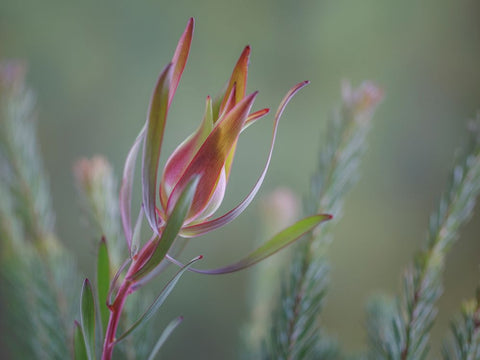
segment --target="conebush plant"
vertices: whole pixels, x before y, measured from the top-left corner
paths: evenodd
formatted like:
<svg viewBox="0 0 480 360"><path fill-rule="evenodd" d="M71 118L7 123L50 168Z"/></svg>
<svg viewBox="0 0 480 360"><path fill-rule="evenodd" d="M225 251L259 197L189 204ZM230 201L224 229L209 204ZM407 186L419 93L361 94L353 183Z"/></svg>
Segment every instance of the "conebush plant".
<svg viewBox="0 0 480 360"><path fill-rule="evenodd" d="M161 72L154 87L146 120L127 155L121 179L117 181L107 160L100 156L77 161L74 170L80 201L89 219L89 225L97 236L94 279L82 279L74 255L63 246L54 229L54 213L36 135L34 95L25 83L25 67L19 62L0 63L0 280L3 326L9 356L16 359L156 359L162 346L184 319L177 314L159 335L151 331L150 318L158 312L181 278L190 272L206 275L228 274L256 265L251 291L259 294L267 282L261 279L277 280L280 291L277 298L257 296L251 310L265 316L253 316L243 327L250 337L241 334L245 341L239 357L247 359L346 359L339 340L334 339L319 319L328 293L329 279L328 246L333 239L332 230L341 217L344 197L356 182L375 110L383 98L383 93L374 83L366 82L354 89L348 82L343 85L340 107L333 112L303 204L304 217L285 225L278 215L279 232L233 263L209 270L202 267L202 254L187 260L181 254L191 238L206 234L230 223L245 210L257 194L265 178L272 156L280 119L287 104L309 81L300 82L288 90L273 116L272 136L264 167L252 189L234 208L221 215L216 214L227 191L238 140L242 132L269 113L269 108L252 111L258 92L247 93L247 80L250 46L244 48L224 89L215 97L206 96L203 119L195 132L177 146L163 166L159 166L167 117L189 55L194 29L193 17L188 22L170 61ZM428 234L411 264L406 268L398 294L392 298L375 298L367 306L368 349L357 358L404 360L426 359L430 353L430 331L437 314L437 302L442 292L442 278L447 254L456 241L462 225L470 219L480 188L480 117L468 128L468 141L451 172L447 187L430 219ZM480 297L477 292L473 299L465 303L442 350L444 359L480 359ZM164 287L154 296L146 293L144 285L159 277L164 279ZM289 256L263 261L286 247L290 248ZM134 202L132 194L136 186L141 188L141 202ZM176 269L169 279L167 268ZM140 164L139 175L135 172L137 160ZM148 224L148 233L141 229ZM131 296L141 292L144 296Z"/></svg>

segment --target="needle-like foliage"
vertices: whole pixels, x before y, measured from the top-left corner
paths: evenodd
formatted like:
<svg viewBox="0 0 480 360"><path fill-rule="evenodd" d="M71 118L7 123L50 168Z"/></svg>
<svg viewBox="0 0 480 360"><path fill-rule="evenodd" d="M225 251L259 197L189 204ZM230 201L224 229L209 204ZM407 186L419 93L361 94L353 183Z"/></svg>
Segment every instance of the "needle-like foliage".
<svg viewBox="0 0 480 360"><path fill-rule="evenodd" d="M2 319L9 328L2 333L11 339L6 341L7 347L15 358L35 358L64 359L69 356L69 337L73 316L76 273L75 263L59 242L54 232L54 214L52 209L49 188L36 138L35 110L33 93L24 85L24 68L21 64L13 63L0 64L0 169L0 192L3 196L0 208L0 227L2 255L0 267L0 284L2 295L10 300L1 309L5 309ZM19 343L24 346L10 346Z"/></svg>
<svg viewBox="0 0 480 360"><path fill-rule="evenodd" d="M267 337L263 351L263 359L319 359L336 358L339 354L333 342L324 339L319 327L318 317L324 303L327 290L329 266L325 256L325 249L330 241L332 221L317 232L310 232L296 250L282 285L280 301L272 317L272 325L270 333ZM318 165L311 182L310 192L304 202L307 214L326 211L332 214L336 223L341 216L343 199L357 179L359 163L366 147L365 140L370 128L370 121L376 106L382 97L381 93L373 84L365 83L354 91L349 84L344 84L341 108L334 113L328 125L328 131L321 150Z"/></svg>
<svg viewBox="0 0 480 360"><path fill-rule="evenodd" d="M462 308L461 315L451 326L452 335L450 341L446 343L443 349L443 358L446 360L453 360L457 359L468 360L480 359L480 292L478 288L476 298L464 303Z"/></svg>
<svg viewBox="0 0 480 360"><path fill-rule="evenodd" d="M469 129L469 137L466 147L456 162L450 175L446 190L441 199L437 209L430 218L429 231L422 250L418 253L412 265L404 273L402 291L396 300L398 306L390 314L383 317L383 324L381 327L369 325L370 333L371 359L411 360L425 359L429 352L429 334L437 314L436 302L442 292L442 277L444 268L445 258L450 248L456 241L460 227L471 217L476 200L480 190L480 116L477 120L471 123Z"/></svg>

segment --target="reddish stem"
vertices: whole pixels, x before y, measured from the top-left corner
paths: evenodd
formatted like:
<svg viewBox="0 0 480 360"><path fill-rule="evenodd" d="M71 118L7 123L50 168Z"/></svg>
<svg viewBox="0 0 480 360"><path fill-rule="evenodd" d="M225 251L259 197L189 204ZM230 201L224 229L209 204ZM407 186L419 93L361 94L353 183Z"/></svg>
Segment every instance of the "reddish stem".
<svg viewBox="0 0 480 360"><path fill-rule="evenodd" d="M134 292L133 286L135 283L131 278L145 263L151 256L157 245L155 241L150 240L142 249L133 261L119 289L114 302L109 308L110 310L110 317L106 331L104 345L103 344L102 360L111 360L112 358L114 348L116 339L116 334L123 307L128 296Z"/></svg>

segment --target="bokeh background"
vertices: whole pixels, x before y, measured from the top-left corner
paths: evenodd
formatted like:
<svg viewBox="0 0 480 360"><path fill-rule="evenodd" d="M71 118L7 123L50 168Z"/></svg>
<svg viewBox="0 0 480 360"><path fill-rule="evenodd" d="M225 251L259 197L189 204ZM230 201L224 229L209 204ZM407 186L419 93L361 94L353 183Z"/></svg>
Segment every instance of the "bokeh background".
<svg viewBox="0 0 480 360"><path fill-rule="evenodd" d="M278 140L270 170L261 196L280 186L288 186L300 195L305 195L326 120L339 99L341 79L349 79L357 86L364 78L376 81L387 94L375 117L368 150L362 166L362 179L346 201L345 215L337 228L335 242L331 248L332 284L322 320L350 353L363 349L366 334L364 330L364 306L370 295L381 292L392 294L399 288L399 276L426 234L429 213L434 208L445 183L455 149L462 145L465 125L480 107L480 2L473 0L386 1L382 0L347 1L225 0L128 1L0 0L0 58L24 59L29 65L29 82L37 93L40 141L50 178L57 215L57 228L67 247L77 254L83 274L91 276L94 250L91 233L82 224L71 168L78 157L105 154L119 175L127 152L144 121L151 90L159 72L170 59L177 41L190 15L197 19L191 55L170 114L163 150L163 158L194 129L202 118L205 96L215 95L227 79L240 52L247 43L252 46L248 90L260 90L256 108L276 106L290 86L306 78L313 82L291 102L280 126ZM247 295L249 272L221 277L185 276L156 320L162 325L180 313L187 319L165 346L164 353L166 359L234 359L239 349L238 333L248 315ZM480 220L478 213L463 231L447 262L445 290L440 302L441 314L433 331L437 344L462 300L471 296L479 280ZM262 230L258 199L239 219L227 227L191 243L189 254L205 254L204 266L222 265L249 251ZM264 120L242 136L231 182L223 209L227 209L244 196L258 176L267 153L272 121Z"/></svg>

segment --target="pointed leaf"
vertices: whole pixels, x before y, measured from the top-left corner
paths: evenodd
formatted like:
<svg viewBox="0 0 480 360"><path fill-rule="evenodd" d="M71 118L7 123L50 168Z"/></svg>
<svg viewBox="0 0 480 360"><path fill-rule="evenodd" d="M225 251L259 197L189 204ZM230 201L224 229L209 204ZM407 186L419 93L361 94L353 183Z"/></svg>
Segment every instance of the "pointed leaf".
<svg viewBox="0 0 480 360"><path fill-rule="evenodd" d="M74 359L77 360L88 360L87 351L85 346L85 342L82 330L80 325L76 320L74 323Z"/></svg>
<svg viewBox="0 0 480 360"><path fill-rule="evenodd" d="M147 121L147 127L143 155L142 169L143 201L145 208L146 217L152 229L158 234L158 226L156 212L156 188L158 164L168 110L172 101L188 58L190 48L193 34L194 24L194 19L190 18L186 28L179 41L171 62L162 72L158 80L150 103Z"/></svg>
<svg viewBox="0 0 480 360"><path fill-rule="evenodd" d="M243 259L233 264L220 268L209 270L190 269L192 271L204 274L212 274L212 275L229 273L238 271L249 267L268 257L302 237L303 235L312 230L321 223L332 218L330 215L316 215L310 217L304 218L293 225L285 229L276 235L260 247Z"/></svg>
<svg viewBox="0 0 480 360"><path fill-rule="evenodd" d="M129 250L131 250L132 235L131 222L131 200L134 176L135 166L138 152L146 131L146 126L144 125L128 154L125 163L119 198L119 205L121 214L121 218L124 232Z"/></svg>
<svg viewBox="0 0 480 360"><path fill-rule="evenodd" d="M109 319L109 310L107 306L108 295L109 291L110 283L110 264L107 246L106 242L103 236L99 246L97 261L97 285L98 305L100 310L100 314L103 332L103 335L107 328L108 323Z"/></svg>
<svg viewBox="0 0 480 360"><path fill-rule="evenodd" d="M172 59L173 70L168 104L170 106L171 103L177 88L188 58L189 53L192 39L193 35L194 25L194 18L190 18L188 22L185 30L178 42L174 55Z"/></svg>
<svg viewBox="0 0 480 360"><path fill-rule="evenodd" d="M188 183L175 206L174 210L167 220L165 227L158 242L152 254L145 264L136 273L131 276L132 281L136 281L143 277L157 267L164 258L177 236L191 207L198 183L198 177L196 177Z"/></svg>
<svg viewBox="0 0 480 360"><path fill-rule="evenodd" d="M168 110L168 105L169 87L171 82L172 64L170 63L162 72L157 82L150 104L147 121L147 126L143 150L142 173L142 181L143 189L142 193L145 215L153 231L158 233L158 227L156 211L156 194L157 172L160 153Z"/></svg>
<svg viewBox="0 0 480 360"><path fill-rule="evenodd" d="M96 358L95 353L95 305L92 287L88 279L85 279L82 290L81 301L81 322L82 330L84 335L87 354L89 360L93 360Z"/></svg>
<svg viewBox="0 0 480 360"><path fill-rule="evenodd" d="M119 343L132 333L132 332L145 324L155 313L159 309L176 285L178 281L185 271L189 269L192 264L204 257L198 256L189 262L178 271L175 275L167 284L151 305L141 317L127 330L122 335L118 337L115 343Z"/></svg>
<svg viewBox="0 0 480 360"><path fill-rule="evenodd" d="M191 211L187 221L191 221L205 208L214 192L215 188L229 152L238 137L255 98L257 94L256 92L247 97L238 104L216 124L212 131L192 160L173 190L168 201L167 215L176 202L185 185L194 176L200 176L198 187L199 191L196 192Z"/></svg>
<svg viewBox="0 0 480 360"><path fill-rule="evenodd" d="M269 113L270 109L269 108L265 108L251 114L248 116L244 126L242 129L242 132L257 121Z"/></svg>
<svg viewBox="0 0 480 360"><path fill-rule="evenodd" d="M156 343L151 353L148 358L148 360L154 360L156 356L165 342L171 334L178 326L183 320L183 318L184 317L180 316L170 322L164 330Z"/></svg>
<svg viewBox="0 0 480 360"><path fill-rule="evenodd" d="M245 96L246 92L246 85L247 81L248 69L250 50L250 46L246 46L244 49L237 62L232 73L224 98L220 106L220 114L225 107L230 93L234 85L236 86L235 104L240 102Z"/></svg>
<svg viewBox="0 0 480 360"><path fill-rule="evenodd" d="M266 163L262 172L259 178L251 191L235 208L218 218L182 228L181 235L187 237L196 237L214 230L229 223L239 216L249 205L259 190L263 182L267 172L271 159L277 131L280 118L286 106L290 100L298 91L309 83L307 80L294 86L286 95L280 104L275 117L271 143Z"/></svg>

